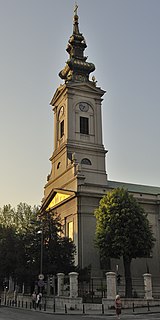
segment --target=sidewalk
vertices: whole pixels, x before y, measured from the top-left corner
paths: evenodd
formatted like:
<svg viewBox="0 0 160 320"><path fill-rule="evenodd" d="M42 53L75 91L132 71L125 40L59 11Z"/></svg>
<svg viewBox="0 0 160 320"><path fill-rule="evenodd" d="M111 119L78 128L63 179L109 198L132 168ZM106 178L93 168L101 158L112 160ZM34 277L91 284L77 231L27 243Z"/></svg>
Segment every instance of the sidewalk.
<svg viewBox="0 0 160 320"><path fill-rule="evenodd" d="M101 310L82 310L74 309L76 310L66 309L60 309L56 308L55 312L51 309L46 309L44 312L44 309L40 310L36 309L38 310L35 311L40 312L52 314L58 314L79 315L93 315L91 314L98 315L104 315L111 316L115 315L115 311L114 309L110 310L104 310L104 312ZM138 307L133 310L134 309L122 309L122 314L136 314L134 315L143 314L160 313L160 306L153 306L149 308L147 307Z"/></svg>
<svg viewBox="0 0 160 320"><path fill-rule="evenodd" d="M41 310L37 309L36 310L32 308L27 308L23 307L7 306L2 304L1 307L4 307L22 309L27 310L35 312L40 312L50 314L57 314L62 315L66 314L71 315L104 315L111 316L115 315L115 310L113 309L107 309L105 310L101 309L97 310L85 309L85 304L84 307L82 310L76 309L72 310L65 307L64 309L60 308L62 309L55 308L55 310L54 312L54 308L46 308L46 311L43 305ZM126 314L124 315L131 314L137 315L139 314L143 314L160 313L160 306L154 306L150 307L146 306L144 307L137 307L133 309L122 309L122 314Z"/></svg>

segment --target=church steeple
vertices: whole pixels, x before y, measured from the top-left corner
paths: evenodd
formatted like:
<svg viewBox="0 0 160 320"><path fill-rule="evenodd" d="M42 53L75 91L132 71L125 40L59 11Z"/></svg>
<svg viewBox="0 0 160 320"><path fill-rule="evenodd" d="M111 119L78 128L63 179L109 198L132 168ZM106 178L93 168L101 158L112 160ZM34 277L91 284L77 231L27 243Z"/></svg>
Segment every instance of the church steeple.
<svg viewBox="0 0 160 320"><path fill-rule="evenodd" d="M94 232L95 223L93 219L93 212L98 205L100 198L104 195L107 185L107 176L105 166L105 159L106 151L103 144L101 105L105 91L96 85L95 77L89 80L90 73L95 70L94 64L87 62L87 57L83 54L87 46L84 38L79 29L77 9L78 8L76 4L74 11L72 36L68 40L67 52L69 55L65 68L59 74L61 78L65 80L56 90L51 101L51 105L53 109L54 129L54 146L53 153L50 159L51 163L51 171L47 178L47 182L45 186L43 202L41 209L44 215L57 213L60 216L65 233L64 235L73 239L76 249L75 265L79 265L81 269L92 263L93 270L96 270L99 259L97 252L93 252ZM91 232L88 232L88 224L91 228Z"/></svg>
<svg viewBox="0 0 160 320"><path fill-rule="evenodd" d="M88 82L89 80L89 74L95 70L95 67L93 63L90 63L86 61L87 59L88 58L84 56L84 50L85 50L87 46L85 40L83 36L79 31L79 27L77 11L78 7L76 3L74 11L73 24L73 33L70 37L66 51L68 52L69 56L69 58L66 63L66 66L60 71L59 76L67 82L69 81Z"/></svg>

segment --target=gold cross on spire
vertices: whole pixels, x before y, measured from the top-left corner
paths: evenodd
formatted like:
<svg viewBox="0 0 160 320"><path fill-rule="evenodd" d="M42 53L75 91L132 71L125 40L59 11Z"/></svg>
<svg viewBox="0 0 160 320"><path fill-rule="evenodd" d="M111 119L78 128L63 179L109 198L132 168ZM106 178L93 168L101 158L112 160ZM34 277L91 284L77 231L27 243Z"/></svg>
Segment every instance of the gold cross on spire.
<svg viewBox="0 0 160 320"><path fill-rule="evenodd" d="M77 11L78 7L77 3L75 2L74 15L77 15Z"/></svg>

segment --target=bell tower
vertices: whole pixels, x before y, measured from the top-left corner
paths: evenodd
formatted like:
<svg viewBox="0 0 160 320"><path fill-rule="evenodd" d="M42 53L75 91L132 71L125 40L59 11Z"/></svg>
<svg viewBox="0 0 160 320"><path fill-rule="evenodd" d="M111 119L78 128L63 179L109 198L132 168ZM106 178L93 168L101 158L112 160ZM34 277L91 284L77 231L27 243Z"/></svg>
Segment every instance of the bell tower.
<svg viewBox="0 0 160 320"><path fill-rule="evenodd" d="M79 30L79 26L77 10L78 6L75 6L73 21L73 32L69 39L66 51L70 55L65 66L59 73L60 78L64 81L57 89L51 101L51 105L53 110L54 126L54 148L53 153L50 159L51 163L51 171L47 178L47 182L44 189L44 197L42 203L42 211L51 210L55 210L60 213L62 219L65 226L65 234L70 237L68 230L73 230L73 239L77 247L77 258L76 262L82 267L88 264L89 256L85 254L82 243L87 241L89 243L93 242L95 222L93 213L105 191L107 183L107 176L105 168L105 159L106 151L103 145L102 136L102 124L101 105L105 91L98 87L94 75L90 81L90 73L94 71L95 67L93 63L88 62L84 52L87 47L85 39L83 35ZM89 220L92 230L90 233L90 239L85 240L85 229ZM72 227L68 227L68 223L72 223ZM88 220L89 216L92 219ZM92 258L92 264L94 259ZM94 258L96 259L95 253Z"/></svg>
<svg viewBox="0 0 160 320"><path fill-rule="evenodd" d="M76 170L84 176L86 183L106 184L105 159L105 150L102 141L102 128L101 107L102 97L105 92L101 88L97 87L97 83L94 76L89 80L90 73L94 71L95 67L93 63L87 62L87 57L83 54L87 46L84 37L79 31L79 27L77 11L77 5L74 10L73 25L73 32L69 39L66 51L69 53L69 57L64 68L60 71L59 76L63 79L65 83L61 85L56 91L51 101L51 105L53 109L54 117L54 150L50 159L51 163L51 172L48 177L48 181L45 187L45 193L47 196L54 187L63 188L67 186L69 182L67 173L73 164L76 165ZM75 169L74 171L75 178Z"/></svg>

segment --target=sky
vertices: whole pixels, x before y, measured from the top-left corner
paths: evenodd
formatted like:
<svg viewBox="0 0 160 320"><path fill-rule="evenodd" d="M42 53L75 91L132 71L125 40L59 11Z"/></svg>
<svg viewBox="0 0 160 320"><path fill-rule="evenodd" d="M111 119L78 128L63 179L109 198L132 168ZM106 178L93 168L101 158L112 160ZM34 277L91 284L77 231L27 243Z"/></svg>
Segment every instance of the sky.
<svg viewBox="0 0 160 320"><path fill-rule="evenodd" d="M53 152L53 113L50 102L57 88L64 81L59 78L58 73L64 66L68 56L65 50L72 31L74 0L0 0L0 152L1 156L0 175L0 208L9 203L15 208L20 202L24 202L32 206L41 204L47 177L51 169L51 163L49 159ZM102 105L103 125L103 144L108 151L106 159L106 168L109 180L156 186L160 186L160 148L159 144L160 130L160 0L78 0L79 29L86 39L87 47L85 53L88 57L88 62L95 63L96 69L92 75L96 77L97 85L106 91Z"/></svg>

